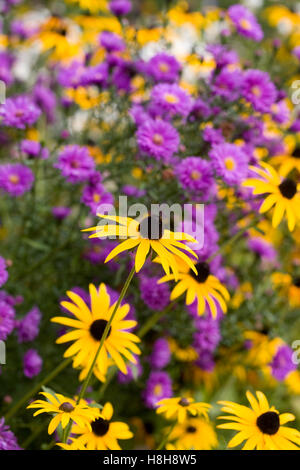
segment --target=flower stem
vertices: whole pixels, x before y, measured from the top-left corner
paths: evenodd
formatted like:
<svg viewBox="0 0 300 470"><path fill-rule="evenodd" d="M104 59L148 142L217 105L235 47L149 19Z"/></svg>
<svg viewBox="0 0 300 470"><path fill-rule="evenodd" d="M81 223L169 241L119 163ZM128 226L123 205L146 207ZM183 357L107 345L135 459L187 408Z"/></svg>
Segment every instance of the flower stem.
<svg viewBox="0 0 300 470"><path fill-rule="evenodd" d="M162 450L165 446L166 445L171 434L176 424L176 420L172 425L169 431L166 436L161 442L162 443L158 446L157 450Z"/></svg>
<svg viewBox="0 0 300 470"><path fill-rule="evenodd" d="M35 386L26 394L8 411L4 417L6 422L13 417L20 408L33 396L41 389L43 385L45 385L51 381L54 378L71 363L72 359L73 358L69 358L59 364L56 368L41 381Z"/></svg>

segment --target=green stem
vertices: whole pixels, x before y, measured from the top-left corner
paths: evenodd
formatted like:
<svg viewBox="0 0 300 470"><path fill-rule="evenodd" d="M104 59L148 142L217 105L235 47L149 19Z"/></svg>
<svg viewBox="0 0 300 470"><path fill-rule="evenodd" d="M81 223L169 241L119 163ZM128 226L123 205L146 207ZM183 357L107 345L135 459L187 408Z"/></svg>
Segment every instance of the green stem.
<svg viewBox="0 0 300 470"><path fill-rule="evenodd" d="M176 423L176 420L171 427L165 438L161 441L161 443L157 449L158 450L162 450L165 446L167 443L170 436L172 432L175 427Z"/></svg>
<svg viewBox="0 0 300 470"><path fill-rule="evenodd" d="M26 394L9 410L8 411L4 417L6 422L13 417L20 408L33 396L41 389L43 385L45 385L51 381L54 378L71 363L72 359L73 358L69 358L59 364L56 368L41 381L35 386Z"/></svg>

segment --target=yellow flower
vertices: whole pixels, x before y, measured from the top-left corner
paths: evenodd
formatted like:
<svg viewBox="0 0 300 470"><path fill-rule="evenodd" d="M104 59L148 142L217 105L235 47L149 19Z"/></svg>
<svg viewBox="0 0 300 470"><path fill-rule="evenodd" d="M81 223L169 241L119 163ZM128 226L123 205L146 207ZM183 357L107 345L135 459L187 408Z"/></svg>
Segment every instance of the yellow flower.
<svg viewBox="0 0 300 470"><path fill-rule="evenodd" d="M262 161L261 165L264 169L251 166L250 168L263 179L254 178L250 178L243 182L242 186L254 188L253 194L269 194L260 208L260 213L265 213L275 205L272 222L273 227L277 227L286 213L289 231L293 231L295 227L297 218L299 220L299 207L300 203L299 186L291 179L286 179L282 180L272 166Z"/></svg>
<svg viewBox="0 0 300 470"><path fill-rule="evenodd" d="M228 447L235 447L246 441L243 450L300 450L295 444L300 445L300 432L293 428L282 426L296 418L290 413L280 414L274 407L270 407L265 395L260 391L256 392L257 399L247 390L246 395L251 407L251 408L228 401L220 401L219 403L223 406L222 411L228 413L230 416L221 416L220 419L224 419L231 422L219 425L217 428L235 430L239 432L228 442Z"/></svg>
<svg viewBox="0 0 300 470"><path fill-rule="evenodd" d="M65 0L69 3L77 3L80 7L81 8L85 10L89 10L92 13L96 13L100 11L100 10L105 11L107 11L108 1L106 0Z"/></svg>
<svg viewBox="0 0 300 470"><path fill-rule="evenodd" d="M196 417L196 418L191 417L191 418L183 423L176 425L170 435L169 438L170 441L176 441L174 445L176 449L181 450L187 450L191 449L196 450L210 450L213 448L217 447L218 443L216 434L211 424L207 420L200 418ZM169 449L170 448L170 444L168 444Z"/></svg>
<svg viewBox="0 0 300 470"><path fill-rule="evenodd" d="M187 270L178 274L179 281L171 293L170 299L173 300L177 298L186 292L186 304L190 305L197 299L198 304L197 305L198 315L204 314L207 303L214 318L217 316L217 305L221 308L222 312L227 313L227 306L225 300L229 302L230 296L228 291L220 282L217 278L210 273L210 268L208 264L204 262L201 262L196 264L197 274L195 274L194 270ZM175 275L166 275L157 282L162 283L175 279Z"/></svg>
<svg viewBox="0 0 300 470"><path fill-rule="evenodd" d="M78 441L78 445L85 445L87 450L121 450L117 440L122 439L131 439L133 435L128 426L128 425L122 422L112 422L111 419L113 415L113 408L111 403L107 402L101 411L100 416L90 422L90 425L86 427L74 425L72 428L71 432L80 436L74 441Z"/></svg>
<svg viewBox="0 0 300 470"><path fill-rule="evenodd" d="M179 242L182 241L197 242L194 238L187 234L182 232L173 232L165 228L161 219L159 216L147 216L140 222L131 218L98 214L98 216L118 223L119 225L114 224L92 227L82 231L96 231L90 238L100 238L112 236L114 237L118 236L126 240L112 250L105 260L106 263L124 251L138 247L135 259L135 269L138 273L143 266L150 250L152 250L158 254L163 268L168 276L170 273L170 267L177 279L178 271L178 265L174 256L176 255L197 274L194 264L190 258L180 250L184 250L197 258L197 254L187 246Z"/></svg>
<svg viewBox="0 0 300 470"><path fill-rule="evenodd" d="M207 411L212 407L209 404L201 402L195 402L193 398L179 397L169 398L161 400L155 404L157 407L156 412L159 414L164 414L167 419L176 419L180 423L182 423L188 419L191 414L193 416L202 415L208 419Z"/></svg>
<svg viewBox="0 0 300 470"><path fill-rule="evenodd" d="M244 336L247 341L250 341L250 346L247 357L246 361L252 365L259 367L262 367L270 363L279 345L282 344L282 340L280 338L276 338L270 339L267 334L262 332L252 331L245 331Z"/></svg>
<svg viewBox="0 0 300 470"><path fill-rule="evenodd" d="M86 426L90 428L90 420L95 420L100 413L98 408L90 407L83 398L78 405L76 401L60 394L54 394L43 392L40 393L46 397L47 401L43 400L37 400L30 404L27 408L32 409L38 409L33 416L36 416L42 413L48 413L55 414L48 427L48 433L52 434L61 423L63 430L67 427L70 421L70 420L81 426Z"/></svg>
<svg viewBox="0 0 300 470"><path fill-rule="evenodd" d="M71 291L67 292L68 296L73 302L64 301L60 304L77 318L63 317L55 317L50 321L69 326L73 328L71 331L58 338L56 342L59 344L72 341L75 341L64 353L65 358L74 356L73 366L76 368L81 366L84 370L79 378L84 379L94 359L107 324L114 310L116 303L110 306L110 297L107 292L105 284L101 283L98 289L92 284L89 285L91 307L89 307L79 295ZM136 344L141 340L136 336L127 330L137 325L137 321L125 320L130 308L128 304L124 304L118 308L114 317L107 337L105 340L96 362L96 368L97 374L106 375L107 369L110 364L109 357L125 375L128 369L122 356L136 364L136 360L133 354L140 355L140 351Z"/></svg>

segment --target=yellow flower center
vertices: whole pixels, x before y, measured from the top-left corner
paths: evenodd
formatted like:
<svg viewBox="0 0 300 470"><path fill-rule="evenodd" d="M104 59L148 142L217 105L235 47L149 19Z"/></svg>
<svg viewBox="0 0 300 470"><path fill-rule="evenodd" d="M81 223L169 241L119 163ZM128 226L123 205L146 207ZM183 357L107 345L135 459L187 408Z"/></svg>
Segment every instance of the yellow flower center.
<svg viewBox="0 0 300 470"><path fill-rule="evenodd" d="M236 165L235 166L235 161L230 157L229 157L225 159L225 165L226 169L230 171L234 170Z"/></svg>
<svg viewBox="0 0 300 470"><path fill-rule="evenodd" d="M10 175L9 177L9 181L14 184L17 184L18 183L20 179L18 175L12 174L14 175Z"/></svg>
<svg viewBox="0 0 300 470"><path fill-rule="evenodd" d="M251 90L254 95L258 97L262 96L261 95L261 89L257 86L253 86Z"/></svg>
<svg viewBox="0 0 300 470"><path fill-rule="evenodd" d="M173 103L177 103L178 101L178 97L170 93L165 93L164 97L167 102L173 104Z"/></svg>
<svg viewBox="0 0 300 470"><path fill-rule="evenodd" d="M157 384L154 388L154 395L157 396L161 395L162 391L162 386L159 384Z"/></svg>
<svg viewBox="0 0 300 470"><path fill-rule="evenodd" d="M244 29L249 31L250 29L251 31L251 24L248 20L243 18L243 19L240 20L240 26Z"/></svg>
<svg viewBox="0 0 300 470"><path fill-rule="evenodd" d="M159 65L159 69L163 72L168 72L169 70L169 66L165 63L160 63Z"/></svg>
<svg viewBox="0 0 300 470"><path fill-rule="evenodd" d="M194 179L195 181L200 179L201 175L201 173L199 171L195 170L193 170L190 175L193 181Z"/></svg>
<svg viewBox="0 0 300 470"><path fill-rule="evenodd" d="M96 192L93 196L94 203L95 202L99 202L101 198L101 196L97 193Z"/></svg>
<svg viewBox="0 0 300 470"><path fill-rule="evenodd" d="M163 142L163 137L159 134L154 134L153 139L153 143L155 143L157 145L161 145Z"/></svg>

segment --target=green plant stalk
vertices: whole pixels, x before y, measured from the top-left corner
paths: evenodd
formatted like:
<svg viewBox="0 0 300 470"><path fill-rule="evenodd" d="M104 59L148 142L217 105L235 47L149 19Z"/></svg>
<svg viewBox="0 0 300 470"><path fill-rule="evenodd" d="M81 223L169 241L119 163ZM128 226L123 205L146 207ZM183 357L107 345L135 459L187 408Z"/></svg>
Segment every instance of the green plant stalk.
<svg viewBox="0 0 300 470"><path fill-rule="evenodd" d="M62 362L49 374L26 394L8 411L4 417L6 422L13 417L20 408L33 396L42 388L42 386L47 384L53 379L72 362L72 358L69 358Z"/></svg>
<svg viewBox="0 0 300 470"><path fill-rule="evenodd" d="M172 425L169 431L166 436L161 442L162 443L158 446L157 450L162 450L165 446L167 443L170 436L172 432L175 427L176 423L177 425L176 420Z"/></svg>

